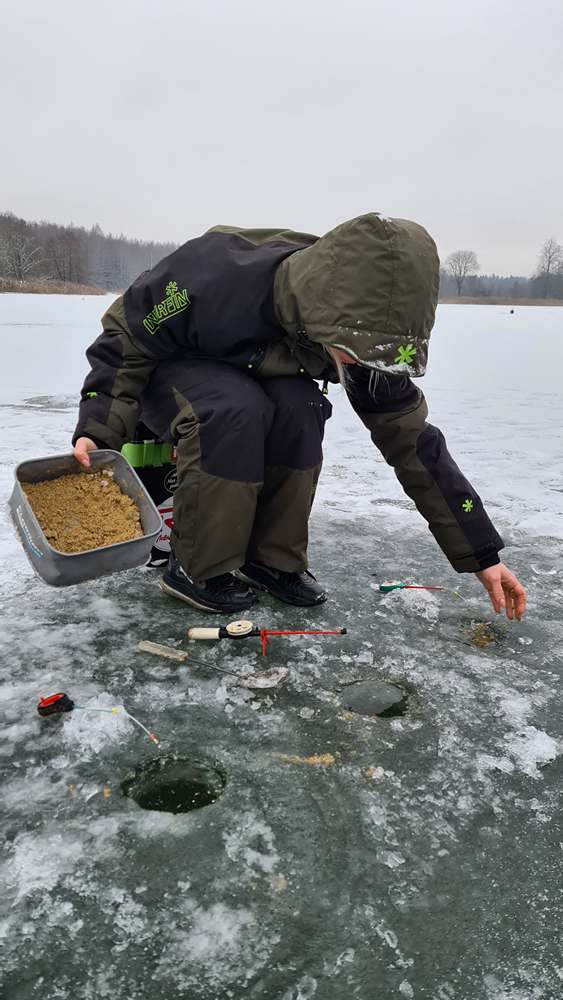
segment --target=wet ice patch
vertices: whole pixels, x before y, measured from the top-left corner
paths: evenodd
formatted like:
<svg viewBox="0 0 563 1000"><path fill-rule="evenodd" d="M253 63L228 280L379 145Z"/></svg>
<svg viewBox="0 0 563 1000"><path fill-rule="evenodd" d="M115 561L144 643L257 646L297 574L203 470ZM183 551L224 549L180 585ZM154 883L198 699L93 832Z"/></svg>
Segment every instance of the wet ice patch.
<svg viewBox="0 0 563 1000"><path fill-rule="evenodd" d="M37 724L35 721L31 722L22 722L13 724L2 728L2 738L9 743L17 743L28 739L28 738L37 736Z"/></svg>
<svg viewBox="0 0 563 1000"><path fill-rule="evenodd" d="M295 986L283 994L282 1000L310 1000L316 993L318 986L317 980L310 976L304 975Z"/></svg>
<svg viewBox="0 0 563 1000"><path fill-rule="evenodd" d="M14 853L8 865L7 878L16 888L17 893L14 905L37 890L45 891L52 889L63 876L71 873L83 855L83 842L63 834L37 835L26 833L18 836L14 843Z"/></svg>
<svg viewBox="0 0 563 1000"><path fill-rule="evenodd" d="M78 757L83 758L96 755L106 747L120 743L132 735L133 725L127 717L121 713L123 706L116 703L116 699L106 692L102 692L95 698L84 703L87 709L102 709L106 711L83 711L76 709L65 718L62 729L62 738L67 747L73 750ZM111 708L119 708L116 713L112 713Z"/></svg>
<svg viewBox="0 0 563 1000"><path fill-rule="evenodd" d="M526 726L522 730L506 736L507 749L516 762L522 772L533 778L542 777L537 768L548 763L556 758L560 751L557 741L544 732L539 730L532 726Z"/></svg>
<svg viewBox="0 0 563 1000"><path fill-rule="evenodd" d="M130 608L125 607L121 609L114 600L100 595L96 595L91 598L85 606L88 619L92 616L104 623L110 625L114 625L120 622L126 623L130 623Z"/></svg>
<svg viewBox="0 0 563 1000"><path fill-rule="evenodd" d="M134 825L135 834L140 837L149 840L153 838L157 840L167 836L184 838L186 834L185 815L152 810L144 810L140 809L135 811L132 821Z"/></svg>
<svg viewBox="0 0 563 1000"><path fill-rule="evenodd" d="M383 827L387 824L388 818L388 813L386 808L384 805L377 803L369 807L369 815L375 826ZM372 772L376 770L381 771L381 776L383 776L383 768L374 768L369 770ZM371 778L375 776L371 773L370 773L369 777Z"/></svg>
<svg viewBox="0 0 563 1000"><path fill-rule="evenodd" d="M438 618L440 611L440 604L439 600L432 592L423 590L416 590L398 589L385 594L385 600L393 600L393 607L397 607L408 615L415 614L430 622L435 622ZM379 585L372 584L373 589L379 590Z"/></svg>
<svg viewBox="0 0 563 1000"><path fill-rule="evenodd" d="M214 987L222 986L226 980L240 979L244 982L250 980L267 961L272 945L277 942L277 937L269 941L258 926L256 918L250 909L244 907L232 908L222 903L215 903L208 908L188 906L187 929L177 926L163 951L156 975L158 979L172 979L177 990L190 988L203 982Z"/></svg>
<svg viewBox="0 0 563 1000"><path fill-rule="evenodd" d="M563 539L563 515L552 510L547 510L532 514L517 521L514 527L528 536Z"/></svg>
<svg viewBox="0 0 563 1000"><path fill-rule="evenodd" d="M378 851L377 860L389 868L394 869L399 867L405 864L405 859L402 855L395 851L386 850Z"/></svg>
<svg viewBox="0 0 563 1000"><path fill-rule="evenodd" d="M231 909L219 902L207 910L201 909L196 911L191 929L187 932L179 932L179 939L185 956L195 962L220 962L234 956L239 951L242 939L247 931L254 923L253 913L247 909Z"/></svg>
<svg viewBox="0 0 563 1000"><path fill-rule="evenodd" d="M238 864L242 861L253 874L273 874L279 862L279 854L275 848L273 832L265 822L252 813L246 813L236 824L235 832L224 835L225 846L228 857L234 862Z"/></svg>
<svg viewBox="0 0 563 1000"><path fill-rule="evenodd" d="M503 747L499 758L495 760L493 766L508 773L516 768L533 778L541 778L539 768L555 759L562 750L558 741L529 723L529 719L535 708L545 700L536 692L530 695L524 695L513 689L507 689L499 699L500 710L505 721L511 728L503 737Z"/></svg>
<svg viewBox="0 0 563 1000"><path fill-rule="evenodd" d="M486 996L488 1000L545 1000L546 994L541 986L529 982L522 988L501 982L496 975L491 974L487 974L482 978L487 991Z"/></svg>
<svg viewBox="0 0 563 1000"><path fill-rule="evenodd" d="M0 685L0 708L3 713L11 713L10 717L16 720L20 718L23 711L31 705L36 705L38 698L38 693L43 687L47 690L52 681L52 673L41 673L31 680L26 680L19 683L7 683Z"/></svg>
<svg viewBox="0 0 563 1000"><path fill-rule="evenodd" d="M4 783L2 789L3 806L7 813L29 813L30 807L37 808L45 807L50 803L57 802L64 796L68 794L68 788L64 782L53 783L46 781L42 774L36 771L35 773L16 774L12 780Z"/></svg>
<svg viewBox="0 0 563 1000"><path fill-rule="evenodd" d="M74 939L84 926L84 921L78 916L73 903L67 900L53 900L50 895L45 895L31 913L30 927L29 934L35 934L36 932L55 929L63 929L66 936Z"/></svg>
<svg viewBox="0 0 563 1000"><path fill-rule="evenodd" d="M410 1000L415 996L413 988L407 980L403 980L399 986L399 993Z"/></svg>
<svg viewBox="0 0 563 1000"><path fill-rule="evenodd" d="M114 946L114 952L124 951L130 944L136 944L146 939L149 935L150 931L147 924L147 910L143 904L135 900L122 888L115 886L109 889L104 902L109 910L114 913L113 922L118 941Z"/></svg>
<svg viewBox="0 0 563 1000"><path fill-rule="evenodd" d="M514 763L507 757L495 757L489 754L479 754L476 760L476 771L481 774L489 770L497 770L510 775L514 770Z"/></svg>
<svg viewBox="0 0 563 1000"><path fill-rule="evenodd" d="M2 919L0 922L0 941L5 941L9 938L10 934L11 926L13 922L12 919Z"/></svg>
<svg viewBox="0 0 563 1000"><path fill-rule="evenodd" d="M349 947L339 954L334 962L331 963L325 962L323 971L326 976L333 977L340 975L346 966L355 962L355 948Z"/></svg>
<svg viewBox="0 0 563 1000"><path fill-rule="evenodd" d="M530 698L515 691L509 691L505 696L500 698L500 708L507 722L514 725L524 725L527 721L530 714L533 709L533 704Z"/></svg>

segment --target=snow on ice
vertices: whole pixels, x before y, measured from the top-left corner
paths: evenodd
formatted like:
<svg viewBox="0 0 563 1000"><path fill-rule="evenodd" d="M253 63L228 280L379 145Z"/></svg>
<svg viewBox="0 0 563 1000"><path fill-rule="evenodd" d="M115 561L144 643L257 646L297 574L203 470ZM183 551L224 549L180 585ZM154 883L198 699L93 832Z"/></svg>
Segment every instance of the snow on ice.
<svg viewBox="0 0 563 1000"><path fill-rule="evenodd" d="M271 628L349 628L345 637L275 639L268 651L268 667L289 666L288 685L269 695L239 690L212 667L247 672L262 667L258 642L197 650L203 665L160 666L134 652L142 637L177 645L201 616L160 593L154 571L136 570L59 592L35 579L5 512L15 464L29 458L68 451L87 347L111 298L1 295L0 321L5 353L0 375L0 488L5 501L0 522L2 782L0 938L3 946L0 991L23 1000L184 1000L270 996L291 1000L371 1000L375 983L384 996L485 1000L551 1000L560 993L559 885L561 718L563 480L562 309L441 306L430 346L428 374L419 382L453 455L475 486L508 547L502 555L529 589L529 612L521 623L497 619L476 579L454 573L338 387L330 390L335 412L327 427L325 462L311 524L311 566L330 591L330 602L307 615L262 597L254 618ZM188 754L219 761L228 776L224 794L207 808L179 815L142 809L120 791L124 776L157 752ZM409 693L408 712L398 720L369 719L341 710L342 686L371 678L400 682ZM163 740L158 751L124 715L80 712L44 721L35 713L39 696L64 690L80 705L127 708ZM379 583L394 579L459 589L463 602L449 593L402 591L380 594ZM328 756L332 767L299 767L287 762ZM479 622L489 630L481 648L471 641Z"/></svg>

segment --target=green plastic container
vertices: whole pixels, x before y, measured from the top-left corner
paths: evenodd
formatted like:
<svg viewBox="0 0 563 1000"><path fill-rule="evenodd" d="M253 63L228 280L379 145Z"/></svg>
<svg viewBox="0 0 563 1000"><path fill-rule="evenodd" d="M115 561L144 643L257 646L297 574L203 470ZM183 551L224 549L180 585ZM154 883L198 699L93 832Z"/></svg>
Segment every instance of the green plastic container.
<svg viewBox="0 0 563 1000"><path fill-rule="evenodd" d="M177 484L175 447L170 443L150 440L139 440L123 445L121 452L135 469L162 517L162 528L153 545L147 564L154 567L161 566L167 562L170 551L170 536L173 526L173 497Z"/></svg>

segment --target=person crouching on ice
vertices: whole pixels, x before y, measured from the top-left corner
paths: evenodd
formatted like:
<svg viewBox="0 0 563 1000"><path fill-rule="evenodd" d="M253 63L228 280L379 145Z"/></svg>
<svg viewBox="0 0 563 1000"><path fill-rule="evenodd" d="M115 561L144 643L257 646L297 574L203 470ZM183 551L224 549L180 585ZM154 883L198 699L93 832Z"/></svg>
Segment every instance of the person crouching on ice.
<svg viewBox="0 0 563 1000"><path fill-rule="evenodd" d="M217 227L186 243L136 279L103 316L103 332L86 353L91 367L82 391L78 425L73 438L75 458L88 468L90 451L100 446L118 450L131 439L140 418L160 439L176 442L178 483L174 498L174 521L169 562L160 586L168 593L204 611L238 613L257 602L250 585L294 606L314 606L326 601L325 592L307 567L308 522L321 464L324 427L332 409L316 380L342 381L351 404L457 572L475 573L489 594L494 609L521 618L527 601L524 588L498 557L504 543L487 516L479 496L452 459L440 429L426 422L427 408L423 395L410 378L424 375L438 295L439 263L435 244L424 228L413 222L369 213L342 224L321 237L288 230Z"/></svg>

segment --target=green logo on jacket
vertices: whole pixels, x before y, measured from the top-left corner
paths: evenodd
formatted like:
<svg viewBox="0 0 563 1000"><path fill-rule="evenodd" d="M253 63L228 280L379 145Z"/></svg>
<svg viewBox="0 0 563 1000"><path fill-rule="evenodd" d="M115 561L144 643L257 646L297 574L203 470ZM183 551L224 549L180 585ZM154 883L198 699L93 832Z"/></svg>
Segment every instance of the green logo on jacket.
<svg viewBox="0 0 563 1000"><path fill-rule="evenodd" d="M186 289L179 290L176 281L170 281L165 288L166 296L161 302L157 303L143 321L143 325L150 334L154 335L162 323L171 316L178 315L187 309L190 304L190 300Z"/></svg>
<svg viewBox="0 0 563 1000"><path fill-rule="evenodd" d="M406 345L398 347L398 355L395 359L395 363L405 363L409 365L417 352L416 348L411 344Z"/></svg>

